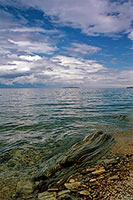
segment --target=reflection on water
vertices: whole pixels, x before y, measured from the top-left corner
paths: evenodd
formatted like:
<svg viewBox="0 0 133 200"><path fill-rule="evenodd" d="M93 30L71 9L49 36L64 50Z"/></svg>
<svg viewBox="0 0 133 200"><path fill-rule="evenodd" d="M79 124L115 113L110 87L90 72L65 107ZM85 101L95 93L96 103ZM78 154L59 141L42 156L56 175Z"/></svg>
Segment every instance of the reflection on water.
<svg viewBox="0 0 133 200"><path fill-rule="evenodd" d="M0 89L0 153L3 153L15 148L48 148L46 147L57 149L61 146L63 148L67 148L87 135L101 129L105 132L110 133L114 133L123 130L132 129L132 104L133 90L121 89L84 89L64 88L62 89ZM121 115L126 116L125 118L116 117Z"/></svg>

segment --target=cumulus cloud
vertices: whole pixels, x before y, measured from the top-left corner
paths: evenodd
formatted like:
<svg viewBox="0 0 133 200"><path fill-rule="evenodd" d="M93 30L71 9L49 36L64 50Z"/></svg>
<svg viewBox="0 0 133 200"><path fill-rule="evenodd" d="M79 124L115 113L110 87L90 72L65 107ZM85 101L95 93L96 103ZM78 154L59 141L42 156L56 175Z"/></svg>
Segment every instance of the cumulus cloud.
<svg viewBox="0 0 133 200"><path fill-rule="evenodd" d="M81 58L77 58L65 56L60 55L49 58L34 55L34 56L27 55L29 56L17 56L11 61L4 66L0 65L0 83L9 84L17 83L21 84L30 83L30 84L39 83L50 85L80 85L84 87L89 87L87 86L95 87L120 86L127 85L131 84L132 80L132 71L127 70L121 71L108 69L101 64L94 60L88 60Z"/></svg>
<svg viewBox="0 0 133 200"><path fill-rule="evenodd" d="M45 54L50 55L56 51L57 50L56 43L50 38L50 34L55 34L58 32L55 30L51 30L51 31L39 28L34 28L21 27L21 29L19 28L9 29L11 28L5 29L1 29L0 32L0 55L13 54L30 54L41 53Z"/></svg>
<svg viewBox="0 0 133 200"><path fill-rule="evenodd" d="M30 0L30 1L23 0L24 4L32 7L32 6L42 10L53 19L54 22L59 24L71 26L77 28L81 28L82 32L86 33L88 35L92 35L107 34L105 35L115 34L129 30L131 25L131 22L133 18L133 9L131 5L131 0L125 1L121 1L99 0L83 0L85 1L77 0L53 0L45 1L37 0L39 1L34 0Z"/></svg>
<svg viewBox="0 0 133 200"><path fill-rule="evenodd" d="M21 41L8 40L12 45L13 43L14 48L19 49L17 50L22 51L29 54L36 53L52 54L55 50L57 50L56 46L54 46L46 42L42 42L36 41L38 42L28 41L23 41L19 40Z"/></svg>

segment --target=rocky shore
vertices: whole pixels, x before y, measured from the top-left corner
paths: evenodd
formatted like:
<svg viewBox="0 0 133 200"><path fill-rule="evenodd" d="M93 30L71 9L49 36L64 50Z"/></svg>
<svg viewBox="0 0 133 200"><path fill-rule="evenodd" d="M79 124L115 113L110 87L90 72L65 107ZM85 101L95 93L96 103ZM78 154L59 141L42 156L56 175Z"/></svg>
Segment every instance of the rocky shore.
<svg viewBox="0 0 133 200"><path fill-rule="evenodd" d="M132 155L128 155L124 156L120 155L113 156L113 157L110 155L104 159L98 164L94 166L91 167L93 168L87 168L80 172L81 173L74 174L70 177L69 177L67 181L63 186L59 187L57 182L57 187L53 188L50 188L46 191L38 194L38 199L41 200L49 199L50 200L66 200L77 199L86 200L93 199L91 200L105 199L112 200L121 199L125 200L126 199L132 199L132 190L133 192L132 184L133 178L131 173L132 167Z"/></svg>
<svg viewBox="0 0 133 200"><path fill-rule="evenodd" d="M124 200L133 200L133 139L133 131L126 131L128 132L116 134L114 140L117 142L113 143L112 137L106 135L99 131L95 136L86 138L83 142L79 143L67 152L63 158L61 154L53 160L55 161L42 162L42 166L38 172L37 168L34 173L29 176L24 176L20 178L18 174L15 174L13 179L4 175L0 183L0 200L92 200L99 200L97 199L115 200L119 199ZM110 150L108 152L104 149L107 149L112 145ZM89 157L86 157L88 153ZM92 159L95 162L91 162ZM51 162L51 166L49 165Z"/></svg>

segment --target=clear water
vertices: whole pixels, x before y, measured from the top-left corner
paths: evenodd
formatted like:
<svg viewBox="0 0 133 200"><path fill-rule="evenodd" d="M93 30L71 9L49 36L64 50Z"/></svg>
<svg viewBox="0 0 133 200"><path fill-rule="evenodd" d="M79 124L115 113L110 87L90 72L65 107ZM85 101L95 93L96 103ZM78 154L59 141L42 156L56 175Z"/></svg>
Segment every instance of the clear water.
<svg viewBox="0 0 133 200"><path fill-rule="evenodd" d="M132 129L133 127L133 106L132 102L133 96L133 89L85 89L64 88L60 89L0 89L0 154L2 155L13 149L19 149L30 148L35 149L40 148L51 149L54 147L54 153L70 147L76 142L82 139L86 136L98 130L102 130L110 134L125 130ZM127 116L121 120L120 115Z"/></svg>

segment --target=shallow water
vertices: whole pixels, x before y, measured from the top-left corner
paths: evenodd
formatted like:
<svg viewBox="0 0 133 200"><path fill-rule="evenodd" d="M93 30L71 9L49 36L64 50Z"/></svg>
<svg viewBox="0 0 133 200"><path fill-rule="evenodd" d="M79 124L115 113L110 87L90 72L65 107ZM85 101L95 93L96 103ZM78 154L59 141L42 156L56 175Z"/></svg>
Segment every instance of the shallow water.
<svg viewBox="0 0 133 200"><path fill-rule="evenodd" d="M64 88L62 89L0 89L0 154L3 155L11 150L20 148L22 149L27 148L31 148L35 149L42 148L54 149L55 152L71 147L74 143L82 139L86 136L98 130L102 130L110 134L123 130L127 130L133 127L132 121L133 117L132 113L133 109L132 101L133 97L133 89L92 89ZM123 118L119 117L121 115L125 116Z"/></svg>
<svg viewBox="0 0 133 200"><path fill-rule="evenodd" d="M129 130L133 128L133 104L132 106L133 89L81 89L67 88L65 89L0 89L0 188L2 188L0 195L0 199L5 200L10 199L17 192L16 187L19 180L23 180L23 178L30 179L42 171L44 166L51 160L60 154L64 156L66 151L70 150L74 144L80 141L99 130L101 130L105 133L110 134L114 134L118 132ZM87 156L90 158L93 153L100 152L105 153L107 148L111 145L111 139L107 143L101 140L101 142L96 150ZM92 147L98 143L93 142L90 147Z"/></svg>

